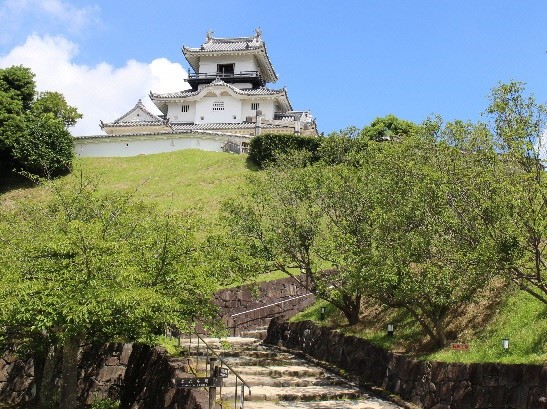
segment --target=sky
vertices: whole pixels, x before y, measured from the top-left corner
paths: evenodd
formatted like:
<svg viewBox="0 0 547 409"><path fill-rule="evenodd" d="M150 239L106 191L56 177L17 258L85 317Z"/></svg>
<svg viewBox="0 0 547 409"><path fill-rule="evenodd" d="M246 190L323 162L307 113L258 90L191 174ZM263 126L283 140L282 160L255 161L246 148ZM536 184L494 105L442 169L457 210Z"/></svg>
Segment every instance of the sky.
<svg viewBox="0 0 547 409"><path fill-rule="evenodd" d="M286 88L294 110L310 110L316 118L319 131L326 134L352 126L363 127L375 118L390 114L419 123L431 115L438 114L446 120L480 120L488 104L489 91L500 82L522 81L539 102L547 102L547 2L543 0L397 0L310 0L265 2L241 0L175 1L154 2L141 0L0 0L0 68L15 65L28 66L35 72L38 91L61 91L70 104L77 107L84 117L71 131L74 135L101 134L99 121L110 122L132 109L140 98L151 109L155 109L148 97L149 92L170 92L185 89L188 65L181 51L181 46L199 47L211 29L216 37L251 36L260 26L270 59L279 78L270 88Z"/></svg>

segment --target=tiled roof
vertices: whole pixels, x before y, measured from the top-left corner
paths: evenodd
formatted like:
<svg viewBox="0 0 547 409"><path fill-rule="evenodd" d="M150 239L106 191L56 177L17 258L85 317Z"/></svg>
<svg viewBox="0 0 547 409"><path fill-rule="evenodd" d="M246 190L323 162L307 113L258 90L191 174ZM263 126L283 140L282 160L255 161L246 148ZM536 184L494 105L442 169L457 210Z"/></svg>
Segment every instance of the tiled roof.
<svg viewBox="0 0 547 409"><path fill-rule="evenodd" d="M160 125L167 123L165 120L150 112L144 105L140 99L139 99L135 107L126 113L110 123L100 123L101 128L108 127L137 126ZM136 117L136 116L138 116L138 121ZM135 112L137 115L135 116Z"/></svg>
<svg viewBox="0 0 547 409"><path fill-rule="evenodd" d="M253 89L240 89L217 78L212 82L204 86L198 90L185 90L173 93L157 94L151 92L150 97L152 100L157 99L163 99L184 98L197 95L207 88L214 86L225 86L230 89L235 93L239 95L249 96L264 95L281 95L287 92L285 89L271 89L264 87Z"/></svg>
<svg viewBox="0 0 547 409"><path fill-rule="evenodd" d="M240 123L214 123L196 124L172 123L171 125L174 131L184 131L207 130L213 130L236 129L255 129L255 123L242 122ZM287 126L268 124L261 124L262 129L272 129L285 127Z"/></svg>
<svg viewBox="0 0 547 409"><path fill-rule="evenodd" d="M267 82L276 82L278 78L272 65L266 50L266 45L261 36L261 30L257 27L255 36L247 37L223 38L216 38L212 36L212 32L208 32L206 36L206 40L199 48L195 48L183 46L182 50L185 57L196 73L199 71L199 61L200 55L249 52L255 55L259 64L263 70L262 75Z"/></svg>
<svg viewBox="0 0 547 409"><path fill-rule="evenodd" d="M169 126L167 121L159 119L161 120L157 121L139 121L121 122L115 123L117 122L109 123L103 123L102 122L101 127L132 127L153 126L164 125Z"/></svg>

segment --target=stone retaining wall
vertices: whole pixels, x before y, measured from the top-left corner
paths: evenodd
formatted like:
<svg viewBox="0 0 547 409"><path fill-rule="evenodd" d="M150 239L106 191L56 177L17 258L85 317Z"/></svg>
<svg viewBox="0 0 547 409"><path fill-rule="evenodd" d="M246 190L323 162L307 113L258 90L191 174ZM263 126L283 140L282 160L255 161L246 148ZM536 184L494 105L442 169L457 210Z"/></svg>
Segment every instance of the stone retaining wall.
<svg viewBox="0 0 547 409"><path fill-rule="evenodd" d="M315 295L295 299L293 298L310 293L293 278L287 278L261 283L257 285L247 285L221 290L215 294L215 304L219 306L223 322L230 331L230 335L234 333L234 323L238 334L244 331L267 327L273 316L287 319L302 311L315 302ZM230 315L255 310L238 316L234 322ZM259 308L279 302L283 303L264 308Z"/></svg>
<svg viewBox="0 0 547 409"><path fill-rule="evenodd" d="M90 403L95 399L109 398L122 400L123 408L132 408L157 407L199 409L200 402L204 402L198 391L193 391L191 395L184 390L167 389L165 374L177 373L184 377L184 366L170 357L169 361L155 350L141 345L135 346L128 344L109 344L105 346L91 346L82 350L79 366L79 398L81 402ZM292 278L287 278L263 283L257 286L247 285L219 291L215 296L215 302L219 307L223 319L232 332L234 323L229 314L247 311L281 301L284 303L241 316L237 321L237 332L254 329L267 325L273 316L288 318L312 304L316 300L313 296L287 301L293 297L309 293ZM18 359L13 355L6 354L0 357L0 403L18 404L32 401L36 395L33 359L25 360ZM159 404L163 398L165 406ZM153 399L160 399L152 404Z"/></svg>
<svg viewBox="0 0 547 409"><path fill-rule="evenodd" d="M265 342L300 351L316 359L329 363L357 377L365 384L371 384L398 395L403 399L424 408L443 409L468 408L495 409L508 408L547 409L547 366L531 365L473 364L432 362L417 360L404 355L390 352L376 346L365 340L351 336L346 336L327 328L318 326L309 321L289 323L274 319L270 324Z"/></svg>
<svg viewBox="0 0 547 409"><path fill-rule="evenodd" d="M80 354L79 367L79 401L88 405L99 399L109 398L121 401L121 409L159 408L176 409L204 409L208 407L208 399L206 391L172 388L169 381L174 377L194 377L187 373L186 361L169 357L160 349L141 344L110 344L102 346L91 346L83 349ZM34 368L34 361L17 359L11 354L5 354L0 360L0 404L17 405L24 407L32 407L36 392Z"/></svg>

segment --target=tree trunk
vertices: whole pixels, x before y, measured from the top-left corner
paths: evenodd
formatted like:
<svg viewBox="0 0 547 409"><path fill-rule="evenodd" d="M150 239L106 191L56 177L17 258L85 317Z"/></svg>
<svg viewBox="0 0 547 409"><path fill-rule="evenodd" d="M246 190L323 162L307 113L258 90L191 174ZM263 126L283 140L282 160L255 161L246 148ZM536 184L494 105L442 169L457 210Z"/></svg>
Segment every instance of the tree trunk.
<svg viewBox="0 0 547 409"><path fill-rule="evenodd" d="M56 369L60 359L58 347L54 345L49 347L49 349L45 356L45 360L41 374L40 380L38 383L38 400L40 408L51 408L55 403L55 383Z"/></svg>
<svg viewBox="0 0 547 409"><path fill-rule="evenodd" d="M447 344L446 332L444 324L444 319L439 319L434 322L435 327L436 339L436 340L440 347L445 347Z"/></svg>
<svg viewBox="0 0 547 409"><path fill-rule="evenodd" d="M75 336L73 336L66 339L63 345L62 377L61 390L61 394L60 409L75 409L77 404L77 385L78 381L77 377L78 375L77 366L78 362L79 338Z"/></svg>
<svg viewBox="0 0 547 409"><path fill-rule="evenodd" d="M360 306L353 306L355 305L348 306L347 305L341 310L348 321L349 325L354 325L358 323L359 323L360 318L359 317L360 310Z"/></svg>

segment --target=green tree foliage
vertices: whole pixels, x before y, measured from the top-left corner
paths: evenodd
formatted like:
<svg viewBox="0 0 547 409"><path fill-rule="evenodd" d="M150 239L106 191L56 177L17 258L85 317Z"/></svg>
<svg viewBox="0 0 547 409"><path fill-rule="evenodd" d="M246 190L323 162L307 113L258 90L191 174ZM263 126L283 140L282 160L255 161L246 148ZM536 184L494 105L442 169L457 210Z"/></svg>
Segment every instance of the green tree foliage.
<svg viewBox="0 0 547 409"><path fill-rule="evenodd" d="M73 177L71 181L48 182L54 198L42 204L22 206L0 216L0 340L4 346L17 346L19 351L29 350L44 358L63 350L63 387L61 395L61 408L73 408L75 403L77 351L82 342L127 341L149 339L168 325L188 330L194 317L211 326L217 310L210 304L215 285L201 262L197 243L194 237L195 225L184 214L162 214L124 194L101 195L86 178Z"/></svg>
<svg viewBox="0 0 547 409"><path fill-rule="evenodd" d="M57 92L46 91L37 94L36 98L32 105L31 111L34 116L40 116L46 114L52 114L56 119L60 119L66 128L74 126L77 122L77 120L82 118L82 114L79 113L76 108L69 105L63 95Z"/></svg>
<svg viewBox="0 0 547 409"><path fill-rule="evenodd" d="M52 113L45 113L37 116L30 115L26 117L25 131L18 136L11 145L12 156L15 161L23 166L24 170L36 175L52 176L66 170L69 165L68 159L72 158L73 154L73 142L71 134L63 124L62 120L57 119Z"/></svg>
<svg viewBox="0 0 547 409"><path fill-rule="evenodd" d="M501 255L504 269L512 280L520 286L519 287L547 305L547 176L545 167L547 156L547 106L537 103L533 95L526 95L525 85L516 81L505 84L500 84L492 90L489 107L486 112L492 120L491 127L493 142L501 154L501 165L498 169L499 179L503 184L506 207L505 217L502 222L490 223L491 234L496 237Z"/></svg>
<svg viewBox="0 0 547 409"><path fill-rule="evenodd" d="M0 70L0 158L2 162L0 168L21 170L42 176L50 177L67 171L70 167L73 156L73 141L68 129L82 116L76 109L68 104L62 95L56 92L45 92L36 94L35 89L34 75L31 70L22 66L15 66Z"/></svg>
<svg viewBox="0 0 547 409"><path fill-rule="evenodd" d="M359 138L367 140L380 141L398 139L400 139L406 136L411 136L416 134L420 127L411 121L401 119L392 114L391 114L384 117L379 117L373 120L369 125L364 127L359 134Z"/></svg>
<svg viewBox="0 0 547 409"><path fill-rule="evenodd" d="M376 176L380 182L378 186L377 201L382 207L375 222L375 276L371 283L371 289L380 301L390 306L407 310L418 322L436 345L443 346L447 344L446 327L448 317L464 305L473 301L476 293L487 285L496 272L494 246L478 216L475 212L476 198L468 194L483 183L481 172L489 165L488 161L480 162L487 156L480 153L470 155L440 139L426 134L408 138L396 143L382 144L383 157L377 169Z"/></svg>
<svg viewBox="0 0 547 409"><path fill-rule="evenodd" d="M267 164L273 164L279 156L295 150L304 150L310 152L312 160L316 160L316 153L319 148L321 141L318 137L306 136L301 136L289 134L262 134L251 139L249 150L249 160L260 168L264 168Z"/></svg>
<svg viewBox="0 0 547 409"><path fill-rule="evenodd" d="M0 70L0 91L10 95L13 99L22 103L23 110L27 111L31 109L35 96L35 88L34 75L30 69L19 65L21 66L14 66Z"/></svg>
<svg viewBox="0 0 547 409"><path fill-rule="evenodd" d="M433 118L405 138L379 143L333 135L325 139L319 149L321 161L302 160L302 154L279 158L275 165L255 175L246 198L227 206L227 219L238 242L248 242L248 253L263 261L264 268L282 270L302 281L309 289L341 310L352 325L358 321L361 299L371 297L390 307L406 309L436 345L443 346L448 342L446 330L448 316L473 300L478 291L486 286L495 274L499 261L496 238L489 233L489 223L499 223L506 208L498 175L499 158L486 125L458 122L444 124L440 118Z"/></svg>

